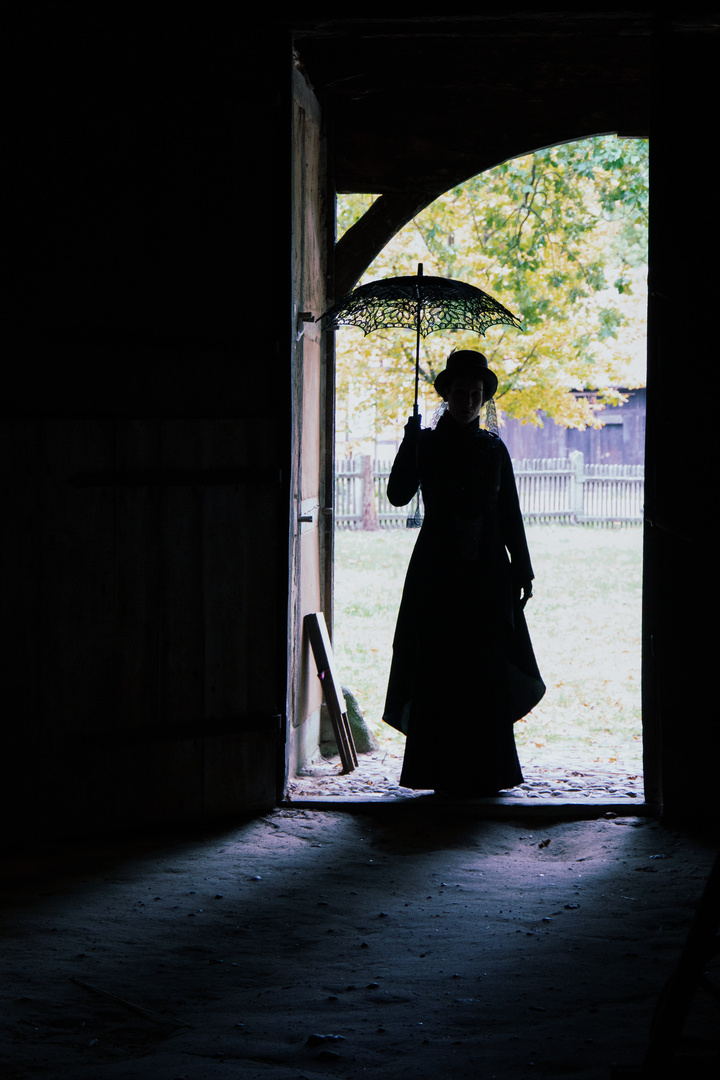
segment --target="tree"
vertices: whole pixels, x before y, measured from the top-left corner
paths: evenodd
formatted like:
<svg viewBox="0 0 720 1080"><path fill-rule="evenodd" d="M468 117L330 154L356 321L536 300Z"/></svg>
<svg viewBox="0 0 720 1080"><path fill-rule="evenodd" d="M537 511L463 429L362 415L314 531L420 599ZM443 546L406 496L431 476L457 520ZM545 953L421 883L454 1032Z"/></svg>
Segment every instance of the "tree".
<svg viewBox="0 0 720 1080"><path fill-rule="evenodd" d="M421 376L429 401L438 401L430 387L451 348L473 348L482 351L498 375L497 411L527 422L541 423L540 411L567 426L599 425L598 412L605 404L622 400L617 387L639 385L642 380L630 374L634 343L644 336L648 211L648 142L605 136L549 148L507 162L445 193L401 231L371 265L361 282L416 272L418 262L423 262L425 273L465 280L485 290L522 318L523 331L493 326L483 338L468 332L441 332L424 339L421 351ZM364 339L359 330L342 329L337 338L339 413L346 415L350 437L367 425L376 433L403 422L412 405L415 338L411 331L378 331ZM372 203L372 195L347 195L338 198L338 230L341 235ZM576 390L596 390L595 400L572 393Z"/></svg>

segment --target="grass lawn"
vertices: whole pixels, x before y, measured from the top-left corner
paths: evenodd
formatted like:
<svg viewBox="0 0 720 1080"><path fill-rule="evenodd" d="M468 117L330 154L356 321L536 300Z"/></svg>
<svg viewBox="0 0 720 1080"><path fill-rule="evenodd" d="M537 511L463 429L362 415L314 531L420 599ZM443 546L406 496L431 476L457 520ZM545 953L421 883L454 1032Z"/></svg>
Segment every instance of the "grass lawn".
<svg viewBox="0 0 720 1080"><path fill-rule="evenodd" d="M535 572L534 595L525 610L540 669L547 686L547 694L535 710L514 727L522 764L573 758L641 771L641 706L640 701L642 529L603 529L563 526L529 526L528 539ZM340 531L336 533L334 650L342 682L356 695L367 721L383 744L401 748L405 739L381 722L392 648L392 638L407 564L418 533L414 530L400 529L371 533ZM428 581L428 607L431 612L434 584Z"/></svg>

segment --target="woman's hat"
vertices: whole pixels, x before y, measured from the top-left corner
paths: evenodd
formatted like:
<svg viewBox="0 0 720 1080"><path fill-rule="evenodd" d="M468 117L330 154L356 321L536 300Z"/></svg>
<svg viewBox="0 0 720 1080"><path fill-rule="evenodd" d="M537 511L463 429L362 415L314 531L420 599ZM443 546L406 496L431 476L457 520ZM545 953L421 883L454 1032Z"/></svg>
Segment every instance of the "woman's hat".
<svg viewBox="0 0 720 1080"><path fill-rule="evenodd" d="M489 401L495 394L498 384L497 376L488 366L487 359L483 354L469 350L459 350L448 355L445 369L439 373L433 384L437 393L445 399L455 377L460 375L478 377L482 379L484 387L484 400Z"/></svg>

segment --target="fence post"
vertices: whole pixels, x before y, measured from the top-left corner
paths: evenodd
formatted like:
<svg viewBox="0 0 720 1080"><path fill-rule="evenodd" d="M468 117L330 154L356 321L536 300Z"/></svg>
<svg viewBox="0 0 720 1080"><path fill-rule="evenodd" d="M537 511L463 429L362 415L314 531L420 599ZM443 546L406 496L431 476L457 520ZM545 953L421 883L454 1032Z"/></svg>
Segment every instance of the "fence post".
<svg viewBox="0 0 720 1080"><path fill-rule="evenodd" d="M573 450L568 454L571 465L571 499L570 499L572 511L576 523L581 520L584 514L584 457L583 453L577 450Z"/></svg>
<svg viewBox="0 0 720 1080"><path fill-rule="evenodd" d="M377 529L377 515L375 501L375 492L373 462L371 455L362 455L362 527L364 531L373 531Z"/></svg>

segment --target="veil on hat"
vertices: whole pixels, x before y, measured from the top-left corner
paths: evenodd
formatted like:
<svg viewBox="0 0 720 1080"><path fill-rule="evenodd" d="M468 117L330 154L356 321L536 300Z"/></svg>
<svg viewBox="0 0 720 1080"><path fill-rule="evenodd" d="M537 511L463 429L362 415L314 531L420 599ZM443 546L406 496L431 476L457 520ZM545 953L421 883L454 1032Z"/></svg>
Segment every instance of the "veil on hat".
<svg viewBox="0 0 720 1080"><path fill-rule="evenodd" d="M499 430L494 398L492 398L484 404L486 426L488 431L495 435L499 435ZM437 407L430 420L428 427L433 430L435 429L439 420L446 411L448 407L447 402L443 400Z"/></svg>

